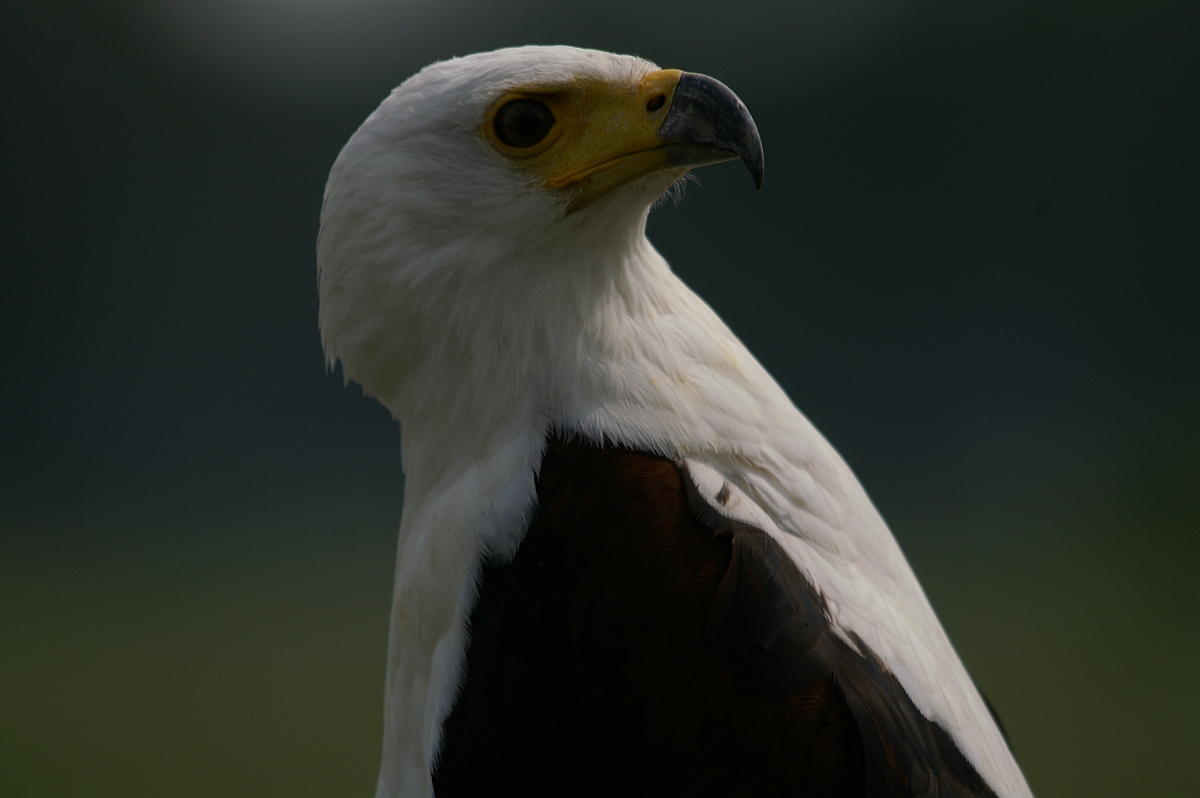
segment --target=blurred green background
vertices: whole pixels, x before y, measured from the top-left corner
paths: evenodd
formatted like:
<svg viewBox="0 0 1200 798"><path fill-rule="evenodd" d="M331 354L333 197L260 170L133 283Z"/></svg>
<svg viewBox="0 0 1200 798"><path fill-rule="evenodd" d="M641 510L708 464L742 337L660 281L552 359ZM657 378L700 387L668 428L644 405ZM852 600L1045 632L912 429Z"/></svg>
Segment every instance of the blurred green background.
<svg viewBox="0 0 1200 798"><path fill-rule="evenodd" d="M1038 796L1197 796L1200 792L1200 49L1197 3L920 2L628 3L329 0L9 1L0 10L3 74L3 368L0 372L0 788L2 796L362 796L371 794L379 755L386 622L401 491L397 427L378 405L324 370L316 325L314 244L324 176L342 144L391 87L429 61L509 44L566 43L632 53L722 79L744 98L760 125L768 166L761 194L734 164L704 170L684 201L652 215L650 236L686 280L714 305L852 464L894 529L973 675L998 709Z"/></svg>

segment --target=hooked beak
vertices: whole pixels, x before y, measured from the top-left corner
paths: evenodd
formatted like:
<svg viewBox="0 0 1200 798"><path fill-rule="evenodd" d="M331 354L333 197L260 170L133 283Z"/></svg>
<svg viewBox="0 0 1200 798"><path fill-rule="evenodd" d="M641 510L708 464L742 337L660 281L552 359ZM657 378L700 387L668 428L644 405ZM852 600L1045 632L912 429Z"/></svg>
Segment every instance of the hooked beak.
<svg viewBox="0 0 1200 798"><path fill-rule="evenodd" d="M546 187L564 193L567 214L576 212L629 183L660 171L679 177L693 168L740 158L747 167L757 188L762 184L764 156L758 130L747 108L729 88L711 77L674 70L661 70L647 74L634 86L585 83L551 91L532 89L506 95L497 106L516 98L529 97L550 108L556 124L544 141L527 151L499 149L540 175ZM491 135L490 121L484 125L484 135Z"/></svg>
<svg viewBox="0 0 1200 798"><path fill-rule="evenodd" d="M659 128L658 137L667 144L669 164L676 166L696 167L740 158L749 171L757 189L761 189L764 167L764 155L758 130L747 108L726 85L708 76L683 72L675 88L670 109Z"/></svg>

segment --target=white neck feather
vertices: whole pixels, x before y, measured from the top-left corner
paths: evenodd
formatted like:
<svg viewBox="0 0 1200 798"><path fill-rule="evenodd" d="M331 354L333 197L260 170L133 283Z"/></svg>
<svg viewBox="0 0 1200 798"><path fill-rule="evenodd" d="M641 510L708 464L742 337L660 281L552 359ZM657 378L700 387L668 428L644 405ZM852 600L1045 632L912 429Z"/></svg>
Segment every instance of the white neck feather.
<svg viewBox="0 0 1200 798"><path fill-rule="evenodd" d="M378 795L429 795L429 765L458 686L465 644L465 621L475 597L475 576L484 557L508 557L516 550L535 502L535 476L550 427L675 455L693 447L703 397L695 385L695 366L712 364L735 376L740 345L709 308L678 279L644 235L649 198L631 215L626 196L586 220L568 221L560 232L521 252L499 253L497 263L521 264L504 279L497 279L492 264L474 262L421 270L422 278L396 282L370 296L389 323L338 352L350 376L376 395L401 422L403 463L407 479L399 545L389 651L385 751Z"/></svg>
<svg viewBox="0 0 1200 798"><path fill-rule="evenodd" d="M459 687L478 570L485 557L505 558L515 552L535 505L535 476L550 428L651 451L710 468L761 508L760 525L779 540L801 570L827 598L835 630L864 639L900 680L922 713L946 727L969 759L1002 795L1029 795L1027 786L887 527L844 462L709 307L677 278L644 236L648 197L637 214L609 212L519 251L500 252L493 261L453 262L445 251L437 269L395 269L383 285L344 280L357 294L339 298L374 308L358 317L387 323L349 325L335 352L351 377L384 402L401 422L406 483L391 623L383 759L377 796L432 796L431 770L442 727ZM497 280L494 270L505 263L521 265ZM322 314L339 291L323 294Z"/></svg>

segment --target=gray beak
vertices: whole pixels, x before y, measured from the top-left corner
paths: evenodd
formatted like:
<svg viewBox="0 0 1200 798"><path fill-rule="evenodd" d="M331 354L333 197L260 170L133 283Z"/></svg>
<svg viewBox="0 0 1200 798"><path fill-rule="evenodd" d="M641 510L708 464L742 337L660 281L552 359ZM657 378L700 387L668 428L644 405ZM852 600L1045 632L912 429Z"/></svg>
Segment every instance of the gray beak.
<svg viewBox="0 0 1200 798"><path fill-rule="evenodd" d="M747 108L729 88L713 78L693 73L684 73L676 86L670 108L657 133L669 146L671 163L678 166L696 167L740 158L748 169L757 188L761 188L764 166L764 155L758 130Z"/></svg>

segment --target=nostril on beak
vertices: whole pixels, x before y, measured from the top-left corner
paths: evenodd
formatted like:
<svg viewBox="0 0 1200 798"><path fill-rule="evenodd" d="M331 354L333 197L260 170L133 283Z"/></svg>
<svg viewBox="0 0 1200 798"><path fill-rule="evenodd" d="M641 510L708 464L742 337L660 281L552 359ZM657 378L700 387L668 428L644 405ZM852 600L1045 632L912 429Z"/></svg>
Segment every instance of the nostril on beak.
<svg viewBox="0 0 1200 798"><path fill-rule="evenodd" d="M662 108L665 103L665 95L660 94L650 99L646 106L647 112L654 112Z"/></svg>

